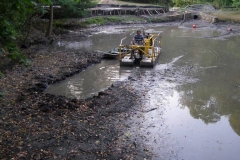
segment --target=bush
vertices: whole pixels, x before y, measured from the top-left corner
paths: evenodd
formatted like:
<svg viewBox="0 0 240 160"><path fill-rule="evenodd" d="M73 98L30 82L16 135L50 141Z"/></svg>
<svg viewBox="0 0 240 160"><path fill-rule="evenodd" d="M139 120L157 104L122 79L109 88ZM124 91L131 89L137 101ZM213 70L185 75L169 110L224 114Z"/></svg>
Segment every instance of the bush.
<svg viewBox="0 0 240 160"><path fill-rule="evenodd" d="M85 9L90 8L96 6L96 2L94 2L90 0L80 0L82 1L76 0L53 0L54 4L59 5L61 6L61 10L60 8L61 14L59 13L61 15L60 18L81 18L86 17L89 13L90 12Z"/></svg>
<svg viewBox="0 0 240 160"><path fill-rule="evenodd" d="M4 93L0 91L0 98L3 98L4 94Z"/></svg>
<svg viewBox="0 0 240 160"><path fill-rule="evenodd" d="M36 11L35 9L37 6L36 0L23 0L19 1L13 0L1 0L0 7L0 49L4 49L6 53L7 56L15 62L24 63L22 64L27 64L28 62L26 58L23 54L21 54L19 49L17 45L17 38L23 37L22 36L21 29L24 28L24 25L28 18L32 16ZM49 0L38 0L37 2L40 2L49 3Z"/></svg>

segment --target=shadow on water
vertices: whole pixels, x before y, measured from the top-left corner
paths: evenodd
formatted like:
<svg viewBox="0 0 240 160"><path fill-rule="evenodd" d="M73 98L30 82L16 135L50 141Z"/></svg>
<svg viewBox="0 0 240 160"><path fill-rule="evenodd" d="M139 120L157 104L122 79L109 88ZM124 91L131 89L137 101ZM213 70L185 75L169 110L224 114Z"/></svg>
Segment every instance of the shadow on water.
<svg viewBox="0 0 240 160"><path fill-rule="evenodd" d="M46 92L54 94L59 94L76 98L85 98L93 95L98 92L107 88L115 81L126 80L130 76L135 77L135 81L128 81L129 85L133 86L142 94L141 107L130 119L131 127L129 131L133 140L141 139L140 141L146 145L153 154L153 159L190 159L199 160L206 159L210 160L215 159L237 159L240 155L240 83L239 65L240 57L239 51L240 37L232 37L225 40L218 40L208 37L214 37L222 34L211 26L209 27L203 27L196 30L184 27L180 28L173 26L152 27L151 30L156 31L162 31L162 52L156 66L152 69L144 69L136 67L132 68L120 68L117 60L104 60L99 64L92 66L78 75L71 77L60 83L50 86ZM130 41L132 30L128 28L122 28L118 27L117 32L102 32L82 40L76 40L57 42L53 50L96 50L107 51L119 45L119 40L127 35L126 41ZM140 73L142 76L135 76Z"/></svg>

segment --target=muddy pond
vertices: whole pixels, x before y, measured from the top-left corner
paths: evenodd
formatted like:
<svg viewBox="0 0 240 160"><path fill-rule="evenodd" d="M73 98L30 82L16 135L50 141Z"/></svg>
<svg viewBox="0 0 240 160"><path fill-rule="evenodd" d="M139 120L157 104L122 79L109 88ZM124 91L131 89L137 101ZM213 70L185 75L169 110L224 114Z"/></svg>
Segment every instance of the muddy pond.
<svg viewBox="0 0 240 160"><path fill-rule="evenodd" d="M157 63L154 68L141 68L137 66L131 67L120 67L118 60L104 60L99 64L93 65L82 72L59 83L49 86L46 92L51 94L62 95L73 98L83 99L92 96L109 87L116 81L125 81L129 85L133 86L143 94L140 110L145 112L138 112L131 117L129 121L131 125L128 131L128 135L133 139L141 139L141 143L147 147L154 154L153 159L162 159L209 160L222 160L226 159L237 160L240 156L240 56L240 36L222 37L227 31L227 26L220 29L215 25L199 23L196 29L191 28L192 22L188 22L181 26L175 25L162 25L158 24L142 26L146 32L161 32L162 38L162 51ZM126 37L122 44L128 44L138 26L109 26L105 27L99 27L99 31L90 36L85 39L65 39L57 42L49 49L50 51L89 50L94 50L107 51L118 46L122 38ZM130 76L135 81L129 80ZM240 29L240 26L234 29Z"/></svg>

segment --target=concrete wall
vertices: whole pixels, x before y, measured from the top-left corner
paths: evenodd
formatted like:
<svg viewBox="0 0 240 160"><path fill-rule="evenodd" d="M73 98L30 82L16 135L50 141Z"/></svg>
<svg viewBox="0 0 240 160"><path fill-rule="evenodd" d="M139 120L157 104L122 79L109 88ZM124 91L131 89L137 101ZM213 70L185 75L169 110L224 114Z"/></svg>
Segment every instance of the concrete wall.
<svg viewBox="0 0 240 160"><path fill-rule="evenodd" d="M185 20L192 19L201 19L211 23L216 23L218 22L218 18L214 16L212 16L208 14L201 12L191 12L193 13L187 12L189 13L185 13ZM181 12L172 12L173 13L167 16L170 21L173 20L171 21L178 20L183 20L184 18L184 14ZM171 13L171 12L168 12L168 14Z"/></svg>
<svg viewBox="0 0 240 160"><path fill-rule="evenodd" d="M184 18L184 14L181 12L177 13L173 14L175 15L169 15L167 16L169 20L173 20L171 21L178 20L183 20ZM191 13L185 13L185 20L192 18L191 17Z"/></svg>
<svg viewBox="0 0 240 160"><path fill-rule="evenodd" d="M199 15L200 19L204 20L211 23L217 23L218 22L218 18L214 16L212 16L208 14L200 12Z"/></svg>

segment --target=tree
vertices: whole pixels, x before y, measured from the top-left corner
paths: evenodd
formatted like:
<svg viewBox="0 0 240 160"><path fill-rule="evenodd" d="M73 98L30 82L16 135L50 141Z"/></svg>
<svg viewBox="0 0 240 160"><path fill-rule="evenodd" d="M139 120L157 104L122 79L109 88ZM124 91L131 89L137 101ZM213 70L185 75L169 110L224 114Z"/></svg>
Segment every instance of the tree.
<svg viewBox="0 0 240 160"><path fill-rule="evenodd" d="M79 17L85 17L87 13L87 8L90 8L96 5L96 3L94 1L90 0L52 0L53 4L62 6L61 7L61 11L63 12L62 16L66 18L72 17L70 18Z"/></svg>
<svg viewBox="0 0 240 160"><path fill-rule="evenodd" d="M42 4L49 4L50 0L1 0L0 7L0 54L3 54L3 52L7 53L7 56L11 59L17 62L24 63L28 62L27 61L26 57L20 53L19 49L16 44L16 41L17 37L21 36L21 31L20 33L21 28L25 22L29 15L30 15L35 12L35 9L39 3Z"/></svg>
<svg viewBox="0 0 240 160"><path fill-rule="evenodd" d="M62 17L66 18L83 17L87 15L86 9L95 5L91 0L52 0L51 3L51 4L49 7L49 23L46 35L46 37L48 37L50 36L52 32L53 18L53 5L57 5L61 6Z"/></svg>
<svg viewBox="0 0 240 160"><path fill-rule="evenodd" d="M46 37L49 37L50 36L52 32L53 18L53 4L50 5L49 14L49 23L47 33L46 32Z"/></svg>
<svg viewBox="0 0 240 160"><path fill-rule="evenodd" d="M240 8L240 1L238 0L232 0L233 4L231 4L235 7Z"/></svg>
<svg viewBox="0 0 240 160"><path fill-rule="evenodd" d="M40 7L38 6L50 5L50 18L48 30L46 34L47 37L51 35L52 30L53 16L53 5L56 4L60 5L65 14L64 16L78 17L82 17L86 15L86 8L93 6L95 4L90 0L1 0L0 7L0 55L6 52L8 57L15 61L22 62L26 61L26 59L20 52L16 44L16 39L22 36L21 29L22 31L23 26L29 18L37 12Z"/></svg>

